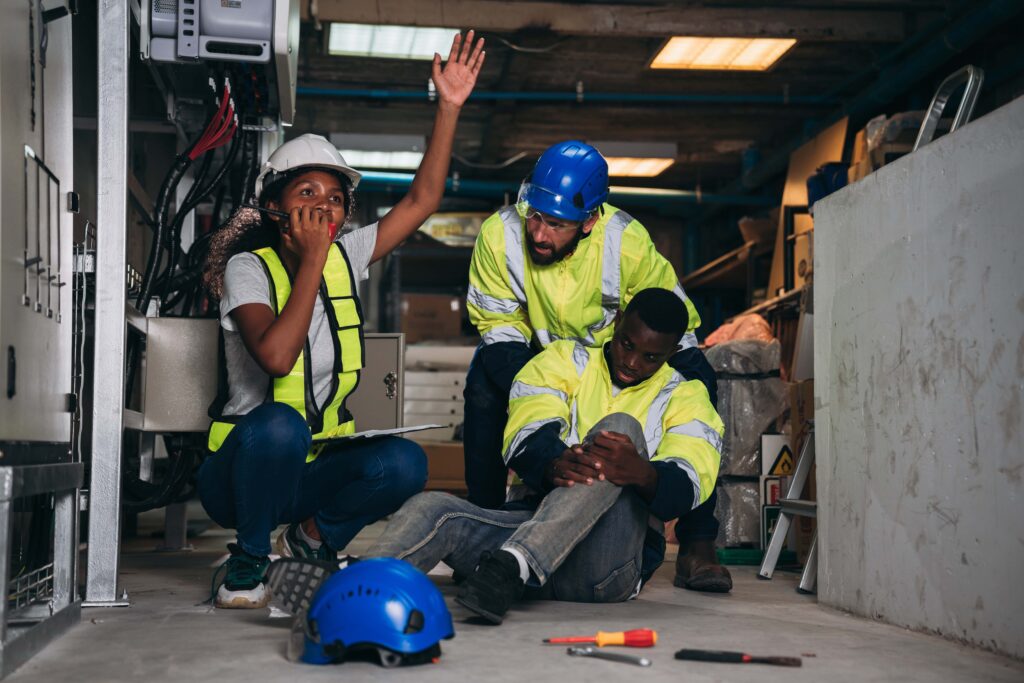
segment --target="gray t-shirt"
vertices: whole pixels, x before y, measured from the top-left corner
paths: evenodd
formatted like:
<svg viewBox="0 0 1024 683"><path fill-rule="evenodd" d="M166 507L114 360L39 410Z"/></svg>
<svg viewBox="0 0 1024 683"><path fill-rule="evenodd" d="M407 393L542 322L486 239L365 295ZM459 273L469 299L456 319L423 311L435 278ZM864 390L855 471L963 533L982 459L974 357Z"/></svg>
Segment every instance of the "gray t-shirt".
<svg viewBox="0 0 1024 683"><path fill-rule="evenodd" d="M272 307L269 281L260 258L251 252L243 252L232 257L227 263L220 309L228 382L228 399L222 415L244 415L263 403L270 387L270 376L263 371L247 350L234 322L228 314L241 305L257 303ZM334 335L324 311L320 296L315 300L308 336L314 395L317 404L322 407L329 397L334 365ZM347 255L357 282L368 279L368 268L377 238L377 223L346 233L337 239Z"/></svg>

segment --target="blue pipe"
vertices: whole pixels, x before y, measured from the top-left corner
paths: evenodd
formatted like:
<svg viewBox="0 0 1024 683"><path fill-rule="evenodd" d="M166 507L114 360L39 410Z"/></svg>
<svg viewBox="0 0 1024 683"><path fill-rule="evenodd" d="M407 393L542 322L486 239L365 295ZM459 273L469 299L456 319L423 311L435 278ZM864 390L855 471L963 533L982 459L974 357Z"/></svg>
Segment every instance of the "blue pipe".
<svg viewBox="0 0 1024 683"><path fill-rule="evenodd" d="M535 91L530 92L506 91L474 91L469 99L484 101L525 101L548 102L597 103L693 104L756 105L796 105L827 106L840 103L837 98L818 95L798 95L722 94L681 93L677 94L655 93L619 93L605 92L583 93L551 91L547 92ZM428 100L426 90L405 90L338 88L299 86L296 94L315 97L419 100Z"/></svg>
<svg viewBox="0 0 1024 683"><path fill-rule="evenodd" d="M685 190L612 186L610 196L611 201L623 201L631 205L658 208L669 208L694 204L719 204L753 206L774 206L778 204L778 197L752 195L707 193ZM513 198L518 191L520 184L500 181L477 180L460 178L457 182L449 177L446 181L446 194L453 196L490 198L503 200L506 194ZM363 173L359 186L359 191L387 191L404 190L411 185L414 175L410 173L369 171Z"/></svg>

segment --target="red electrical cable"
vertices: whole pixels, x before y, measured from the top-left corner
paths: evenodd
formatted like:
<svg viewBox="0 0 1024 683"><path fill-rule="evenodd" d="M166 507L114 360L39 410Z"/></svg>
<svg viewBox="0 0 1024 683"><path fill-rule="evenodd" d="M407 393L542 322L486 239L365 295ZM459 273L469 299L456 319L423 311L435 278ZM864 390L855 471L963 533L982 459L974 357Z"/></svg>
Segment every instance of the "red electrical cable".
<svg viewBox="0 0 1024 683"><path fill-rule="evenodd" d="M223 126L226 121L225 115L229 102L229 86L225 83L219 107L217 112L207 125L202 135L199 140L188 153L189 158L193 161L210 149L210 144L216 140L216 135L213 130L216 125L218 133L222 132Z"/></svg>

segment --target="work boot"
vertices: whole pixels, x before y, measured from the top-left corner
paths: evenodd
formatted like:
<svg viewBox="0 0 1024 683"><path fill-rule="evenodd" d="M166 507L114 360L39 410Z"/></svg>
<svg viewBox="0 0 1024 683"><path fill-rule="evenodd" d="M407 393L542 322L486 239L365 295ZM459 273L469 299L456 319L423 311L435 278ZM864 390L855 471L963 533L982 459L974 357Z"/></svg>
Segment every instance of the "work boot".
<svg viewBox="0 0 1024 683"><path fill-rule="evenodd" d="M673 582L676 587L705 592L728 593L732 587L732 581L731 576L727 568L719 564L713 540L699 540L688 543L685 548L681 547L676 562L676 574Z"/></svg>
<svg viewBox="0 0 1024 683"><path fill-rule="evenodd" d="M492 552L484 552L474 573L466 579L460 588L455 601L493 624L501 624L504 616L514 602L521 598L524 590L524 583L519 574L519 564L512 554L503 550Z"/></svg>

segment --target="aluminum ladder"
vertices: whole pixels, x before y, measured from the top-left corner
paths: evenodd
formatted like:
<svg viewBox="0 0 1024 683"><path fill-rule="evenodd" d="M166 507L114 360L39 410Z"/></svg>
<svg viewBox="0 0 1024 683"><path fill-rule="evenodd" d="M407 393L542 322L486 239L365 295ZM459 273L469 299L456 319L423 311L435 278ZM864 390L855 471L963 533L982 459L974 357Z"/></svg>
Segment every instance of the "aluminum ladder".
<svg viewBox="0 0 1024 683"><path fill-rule="evenodd" d="M817 502L799 499L809 476L814 459L814 421L808 420L809 428L799 456L786 498L780 499L780 513L774 528L759 571L759 578L767 580L771 579L794 517L799 516L816 518ZM817 574L817 529L815 529L807 560L798 587L798 592L812 594L816 593Z"/></svg>

